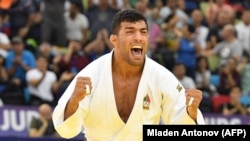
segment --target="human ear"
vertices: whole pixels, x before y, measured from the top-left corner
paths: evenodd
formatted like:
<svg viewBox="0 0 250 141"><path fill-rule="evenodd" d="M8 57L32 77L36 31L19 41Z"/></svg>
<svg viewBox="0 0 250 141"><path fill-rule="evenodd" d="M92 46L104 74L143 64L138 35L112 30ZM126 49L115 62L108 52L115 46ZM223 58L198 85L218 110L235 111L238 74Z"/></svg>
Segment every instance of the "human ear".
<svg viewBox="0 0 250 141"><path fill-rule="evenodd" d="M117 36L113 34L110 36L110 43L114 46L112 47L116 47L117 40Z"/></svg>

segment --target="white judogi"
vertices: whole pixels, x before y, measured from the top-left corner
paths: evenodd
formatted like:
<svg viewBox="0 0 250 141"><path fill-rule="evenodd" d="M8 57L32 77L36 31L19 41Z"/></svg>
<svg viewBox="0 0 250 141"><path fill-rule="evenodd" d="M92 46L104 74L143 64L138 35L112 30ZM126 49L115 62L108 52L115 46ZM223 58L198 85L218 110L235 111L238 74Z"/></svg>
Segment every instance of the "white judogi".
<svg viewBox="0 0 250 141"><path fill-rule="evenodd" d="M74 90L76 79L74 79L58 102L58 104L55 108L53 114L53 121L56 129L62 137L69 138L76 136L84 129L85 134L88 141L142 141L142 124L160 124L160 120L162 124L195 124L195 122L188 116L185 103L185 90L172 73L153 61L149 58L146 58L145 65L138 89L134 107L128 120L127 123L124 123L117 112L113 88L111 65L112 57L112 52L101 57L90 64L78 74L75 78L79 76L87 76L91 77L93 89L92 90L92 94L87 96L79 103L79 107L75 113L65 121L63 121L64 115L64 110L68 100ZM203 117L199 110L198 123L204 124Z"/></svg>

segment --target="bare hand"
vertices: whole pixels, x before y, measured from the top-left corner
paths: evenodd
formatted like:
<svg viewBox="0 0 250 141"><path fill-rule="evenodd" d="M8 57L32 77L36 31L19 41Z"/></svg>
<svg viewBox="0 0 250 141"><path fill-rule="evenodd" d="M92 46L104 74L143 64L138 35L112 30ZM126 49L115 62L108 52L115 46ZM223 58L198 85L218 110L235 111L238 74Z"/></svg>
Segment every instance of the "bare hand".
<svg viewBox="0 0 250 141"><path fill-rule="evenodd" d="M18 35L23 38L28 34L29 30L29 28L28 27L24 27L20 29Z"/></svg>
<svg viewBox="0 0 250 141"><path fill-rule="evenodd" d="M72 80L75 75L73 73L65 71L66 72L63 72L60 78L60 80L64 82L65 81L67 81Z"/></svg>
<svg viewBox="0 0 250 141"><path fill-rule="evenodd" d="M21 61L22 58L18 56L19 57L17 57L13 60L13 64L17 66L22 64L22 59Z"/></svg>
<svg viewBox="0 0 250 141"><path fill-rule="evenodd" d="M48 121L47 120L44 116L40 115L40 118L43 124L43 125L47 126L48 125Z"/></svg>
<svg viewBox="0 0 250 141"><path fill-rule="evenodd" d="M77 77L75 88L73 94L71 98L77 101L79 101L83 99L87 94L88 96L88 93L86 93L86 85L89 85L90 92L91 94L92 84L92 83L89 77Z"/></svg>
<svg viewBox="0 0 250 141"><path fill-rule="evenodd" d="M190 116L192 118L195 120L196 120L197 112L198 109L202 99L202 91L201 91L197 89L188 89L190 90L186 90L186 104L188 107L188 109L187 109ZM190 103L190 100L192 97L193 99L192 103Z"/></svg>

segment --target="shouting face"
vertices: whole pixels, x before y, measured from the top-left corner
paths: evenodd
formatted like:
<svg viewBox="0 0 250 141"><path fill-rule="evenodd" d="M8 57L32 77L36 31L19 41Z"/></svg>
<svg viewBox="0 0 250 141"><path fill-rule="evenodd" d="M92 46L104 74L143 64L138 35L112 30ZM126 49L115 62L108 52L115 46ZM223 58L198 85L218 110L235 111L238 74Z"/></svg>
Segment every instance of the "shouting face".
<svg viewBox="0 0 250 141"><path fill-rule="evenodd" d="M117 35L112 35L110 40L113 45L118 53L121 60L126 62L130 65L133 65L138 66L143 64L145 59L145 55L147 51L148 47L148 32L146 23L142 20L134 22L122 22L120 28L119 33L118 31Z"/></svg>

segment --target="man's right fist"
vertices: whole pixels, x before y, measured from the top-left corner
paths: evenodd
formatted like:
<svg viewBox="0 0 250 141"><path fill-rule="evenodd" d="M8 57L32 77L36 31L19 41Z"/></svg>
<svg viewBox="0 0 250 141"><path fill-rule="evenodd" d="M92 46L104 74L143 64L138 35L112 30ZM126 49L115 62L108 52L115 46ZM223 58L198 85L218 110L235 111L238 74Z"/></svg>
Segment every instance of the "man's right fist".
<svg viewBox="0 0 250 141"><path fill-rule="evenodd" d="M73 93L72 98L79 101L83 99L87 94L88 96L91 92L92 87L92 83L90 77L77 77L76 80L75 88Z"/></svg>

